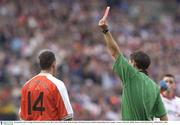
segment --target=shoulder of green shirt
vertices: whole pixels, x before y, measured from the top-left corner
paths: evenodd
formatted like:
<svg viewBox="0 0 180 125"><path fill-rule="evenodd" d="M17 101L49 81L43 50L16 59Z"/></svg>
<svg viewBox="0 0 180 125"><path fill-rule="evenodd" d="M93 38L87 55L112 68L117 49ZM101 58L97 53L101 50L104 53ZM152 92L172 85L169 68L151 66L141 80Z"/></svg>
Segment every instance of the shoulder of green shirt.
<svg viewBox="0 0 180 125"><path fill-rule="evenodd" d="M117 71L115 70L117 63L118 63L123 60L125 61L123 62L125 62L131 67L137 71L139 71L137 69L130 65L132 64L129 64L128 59L122 54L124 53L120 53L115 60L113 64L113 71Z"/></svg>
<svg viewBox="0 0 180 125"><path fill-rule="evenodd" d="M113 71L115 67L115 65L121 58L125 58L127 60L122 53L119 53L119 54L113 63Z"/></svg>

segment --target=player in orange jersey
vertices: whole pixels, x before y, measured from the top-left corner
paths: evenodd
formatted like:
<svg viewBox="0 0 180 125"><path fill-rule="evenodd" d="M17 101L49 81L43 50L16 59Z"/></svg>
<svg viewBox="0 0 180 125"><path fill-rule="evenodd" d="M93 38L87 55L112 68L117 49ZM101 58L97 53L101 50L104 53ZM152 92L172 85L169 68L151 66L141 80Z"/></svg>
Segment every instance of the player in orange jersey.
<svg viewBox="0 0 180 125"><path fill-rule="evenodd" d="M54 77L56 70L56 61L54 53L48 50L44 50L39 56L39 62L41 70L39 74L35 76L27 82L25 84L22 89L21 104L19 115L21 120L72 120L73 116L73 112L69 99L68 95L67 90L63 82Z"/></svg>

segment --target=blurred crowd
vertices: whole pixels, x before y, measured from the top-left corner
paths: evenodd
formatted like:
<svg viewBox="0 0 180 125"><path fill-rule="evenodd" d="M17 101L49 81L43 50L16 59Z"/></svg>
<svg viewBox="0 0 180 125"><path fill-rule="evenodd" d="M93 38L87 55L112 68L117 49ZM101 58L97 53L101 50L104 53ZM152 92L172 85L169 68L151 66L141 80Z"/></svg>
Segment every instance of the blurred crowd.
<svg viewBox="0 0 180 125"><path fill-rule="evenodd" d="M112 71L113 60L106 49L103 41L103 37L101 32L97 25L100 18L102 17L106 4L105 0L28 0L0 0L0 120L18 120L17 116L19 107L21 92L21 88L26 81L39 72L39 67L37 61L38 53L43 49L49 49L55 52L57 60L57 77L66 83L69 94L71 103L75 112L74 119L77 120L121 120L120 110L122 87L121 81ZM128 57L131 52L138 50L142 50L150 55L152 62L149 71L150 77L158 83L163 75L169 72L175 76L177 85L177 90L176 94L180 97L180 20L180 4L179 0L150 0L139 1L133 0L114 0L106 3L111 5L110 17L108 17L110 28L125 56Z"/></svg>

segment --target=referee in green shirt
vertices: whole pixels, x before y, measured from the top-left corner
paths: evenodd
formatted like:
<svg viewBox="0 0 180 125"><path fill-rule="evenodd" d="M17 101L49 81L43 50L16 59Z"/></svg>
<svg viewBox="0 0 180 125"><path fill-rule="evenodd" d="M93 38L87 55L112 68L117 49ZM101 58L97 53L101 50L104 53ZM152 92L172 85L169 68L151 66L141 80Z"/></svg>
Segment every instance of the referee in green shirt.
<svg viewBox="0 0 180 125"><path fill-rule="evenodd" d="M154 117L160 118L160 120L168 120L164 106L160 96L160 91L158 86L153 80L148 77L148 74L146 70L149 67L150 63L150 59L148 55L140 51L138 52L132 53L130 56L130 61L128 62L126 58L123 55L120 49L108 30L107 19L110 7L107 7L105 13L103 17L99 22L99 27L102 29L107 47L110 51L110 52L115 59L116 60L114 64L113 69L115 71L122 81L123 85L123 90L121 107L122 115L122 120L153 120Z"/></svg>

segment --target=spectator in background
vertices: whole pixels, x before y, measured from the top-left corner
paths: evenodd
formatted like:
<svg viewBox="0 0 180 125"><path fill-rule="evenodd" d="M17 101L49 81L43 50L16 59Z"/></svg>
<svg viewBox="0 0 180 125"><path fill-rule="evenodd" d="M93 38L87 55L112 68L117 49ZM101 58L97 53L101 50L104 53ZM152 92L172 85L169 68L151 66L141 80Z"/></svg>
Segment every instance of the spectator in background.
<svg viewBox="0 0 180 125"><path fill-rule="evenodd" d="M5 120L18 120L17 115L15 109L16 108L13 103L13 100L11 90L12 88L9 86L4 86L3 89L0 89L0 101L1 99L0 104L0 120L4 121ZM12 101L9 101L10 100Z"/></svg>

